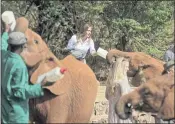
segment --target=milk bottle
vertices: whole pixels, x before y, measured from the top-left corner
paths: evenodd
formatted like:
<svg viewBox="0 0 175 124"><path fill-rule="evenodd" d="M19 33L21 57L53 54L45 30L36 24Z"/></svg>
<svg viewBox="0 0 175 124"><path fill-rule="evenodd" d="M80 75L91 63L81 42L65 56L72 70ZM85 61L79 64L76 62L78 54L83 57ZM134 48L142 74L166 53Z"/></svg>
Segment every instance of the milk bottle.
<svg viewBox="0 0 175 124"><path fill-rule="evenodd" d="M35 83L41 83L44 78L46 77L46 80L49 82L54 82L63 78L64 76L64 74L66 70L65 68L55 67L57 68L55 68L50 71L43 74L39 76L37 82Z"/></svg>
<svg viewBox="0 0 175 124"><path fill-rule="evenodd" d="M7 24L11 24L11 28L10 26L11 31L13 31L16 25L16 21L14 15L12 11L4 11L6 12L2 13L2 18L3 22Z"/></svg>
<svg viewBox="0 0 175 124"><path fill-rule="evenodd" d="M106 57L108 53L109 52L99 47L97 51L97 54L103 58L106 59Z"/></svg>

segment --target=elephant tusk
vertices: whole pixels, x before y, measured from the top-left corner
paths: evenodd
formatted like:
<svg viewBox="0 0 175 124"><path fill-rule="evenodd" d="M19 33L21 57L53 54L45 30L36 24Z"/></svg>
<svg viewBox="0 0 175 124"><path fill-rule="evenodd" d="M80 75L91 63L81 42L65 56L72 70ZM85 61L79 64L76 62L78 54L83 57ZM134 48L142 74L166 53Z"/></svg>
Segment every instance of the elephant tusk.
<svg viewBox="0 0 175 124"><path fill-rule="evenodd" d="M130 104L129 102L127 105L128 108L131 108L132 106L131 102Z"/></svg>

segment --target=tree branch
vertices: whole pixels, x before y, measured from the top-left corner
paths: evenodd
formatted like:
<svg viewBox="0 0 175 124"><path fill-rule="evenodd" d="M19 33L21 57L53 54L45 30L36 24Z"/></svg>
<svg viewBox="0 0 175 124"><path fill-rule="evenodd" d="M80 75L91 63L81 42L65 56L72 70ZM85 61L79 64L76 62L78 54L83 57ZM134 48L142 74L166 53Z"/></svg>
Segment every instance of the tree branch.
<svg viewBox="0 0 175 124"><path fill-rule="evenodd" d="M32 0L30 4L26 10L24 14L24 17L26 15L32 5L33 5L34 1L35 0Z"/></svg>

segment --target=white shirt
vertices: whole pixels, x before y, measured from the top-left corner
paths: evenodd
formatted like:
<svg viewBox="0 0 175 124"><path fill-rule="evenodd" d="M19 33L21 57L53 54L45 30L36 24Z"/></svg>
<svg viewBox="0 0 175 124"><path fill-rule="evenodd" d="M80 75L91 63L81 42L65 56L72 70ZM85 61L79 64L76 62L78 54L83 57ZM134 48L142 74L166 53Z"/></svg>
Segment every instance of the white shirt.
<svg viewBox="0 0 175 124"><path fill-rule="evenodd" d="M89 49L90 49L90 53L93 54L95 52L94 43L92 39L89 39L89 38L84 41L80 40L81 41L77 42L77 38L76 35L73 35L69 41L67 47L67 49L71 50L75 49L76 50L80 50L84 52L85 52L85 56L83 57L85 57Z"/></svg>

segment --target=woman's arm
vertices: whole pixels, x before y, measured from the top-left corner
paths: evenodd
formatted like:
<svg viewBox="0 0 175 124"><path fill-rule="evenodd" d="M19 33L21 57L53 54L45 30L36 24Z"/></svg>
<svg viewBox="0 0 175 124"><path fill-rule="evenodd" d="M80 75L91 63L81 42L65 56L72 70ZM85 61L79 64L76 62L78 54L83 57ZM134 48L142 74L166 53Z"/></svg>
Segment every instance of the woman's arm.
<svg viewBox="0 0 175 124"><path fill-rule="evenodd" d="M115 98L116 101L118 101L122 95L121 91L121 87L119 83L117 83L114 88Z"/></svg>
<svg viewBox="0 0 175 124"><path fill-rule="evenodd" d="M66 48L69 50L73 50L75 47L76 41L77 43L76 35L73 35L69 41L68 40L68 44Z"/></svg>
<svg viewBox="0 0 175 124"><path fill-rule="evenodd" d="M96 54L96 50L95 49L93 40L91 38L90 45L90 51L91 55L95 55Z"/></svg>

